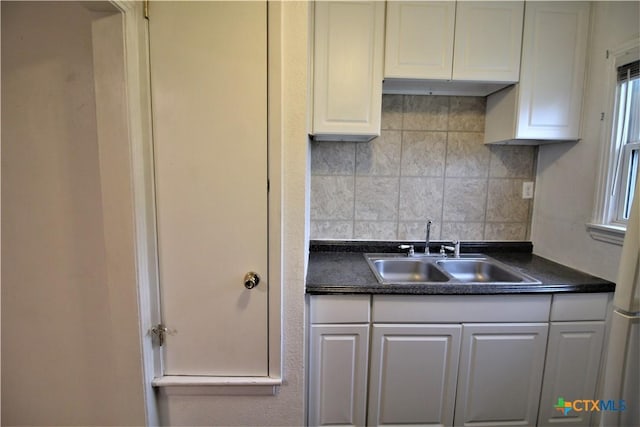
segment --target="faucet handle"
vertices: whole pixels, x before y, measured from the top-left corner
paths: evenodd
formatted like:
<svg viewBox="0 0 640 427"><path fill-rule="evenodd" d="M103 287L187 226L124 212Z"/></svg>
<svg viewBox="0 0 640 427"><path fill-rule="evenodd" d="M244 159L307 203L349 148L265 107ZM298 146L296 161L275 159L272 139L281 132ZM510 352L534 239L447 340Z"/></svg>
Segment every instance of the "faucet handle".
<svg viewBox="0 0 640 427"><path fill-rule="evenodd" d="M408 249L408 256L414 256L415 251L414 249L414 245L403 245L405 244L397 246L400 249Z"/></svg>
<svg viewBox="0 0 640 427"><path fill-rule="evenodd" d="M454 256L455 258L459 258L460 256L460 241L458 240L453 240L452 242L454 249Z"/></svg>
<svg viewBox="0 0 640 427"><path fill-rule="evenodd" d="M451 246L445 245L441 245L440 252L441 255L446 255L446 251L448 250L453 252L453 256L456 258L460 258L460 242L457 240L452 240L451 242Z"/></svg>

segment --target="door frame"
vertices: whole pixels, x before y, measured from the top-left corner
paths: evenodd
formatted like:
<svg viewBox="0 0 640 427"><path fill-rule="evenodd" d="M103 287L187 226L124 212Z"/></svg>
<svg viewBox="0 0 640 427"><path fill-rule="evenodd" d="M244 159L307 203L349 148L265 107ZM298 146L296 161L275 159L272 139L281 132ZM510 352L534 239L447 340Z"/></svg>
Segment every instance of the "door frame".
<svg viewBox="0 0 640 427"><path fill-rule="evenodd" d="M130 170L133 204L136 274L138 294L138 310L141 346L146 421L147 425L159 425L160 421L151 380L162 373L162 363L159 348L153 344L149 329L160 321L160 314L155 223L155 194L154 190L150 90L148 59L147 21L144 15L144 7L142 2L130 0L108 0L122 15L125 50L125 80L130 152L131 157Z"/></svg>
<svg viewBox="0 0 640 427"><path fill-rule="evenodd" d="M159 293L153 149L150 92L148 37L148 26L143 2L131 0L108 0L123 16L125 51L125 84L127 91L129 138L135 229L135 242L139 316L147 425L159 425L159 416L156 401L156 387L166 387L174 394L191 394L195 385L202 391L205 385L211 394L237 394L238 387L242 387L243 394L275 394L277 386L282 385L282 305L284 268L283 263L283 215L282 196L283 192L282 101L283 80L282 65L282 5L278 2L267 2L268 32L267 36L268 98L268 176L270 187L268 195L268 275L269 279L268 302L268 377L187 377L177 381L169 379L163 381L162 357L160 349L153 341L149 330L160 322L160 297Z"/></svg>

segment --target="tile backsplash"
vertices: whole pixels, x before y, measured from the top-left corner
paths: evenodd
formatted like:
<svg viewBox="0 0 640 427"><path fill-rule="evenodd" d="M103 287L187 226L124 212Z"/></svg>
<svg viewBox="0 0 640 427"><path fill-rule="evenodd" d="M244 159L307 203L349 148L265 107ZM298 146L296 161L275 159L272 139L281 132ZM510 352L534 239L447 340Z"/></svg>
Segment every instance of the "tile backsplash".
<svg viewBox="0 0 640 427"><path fill-rule="evenodd" d="M433 220L432 239L489 240L523 240L529 237L532 200L522 199L522 183L534 180L536 148L529 146L485 146L483 140L486 102L484 97L468 97L383 95L381 136L369 142L311 142L311 239L424 240L426 219Z"/></svg>

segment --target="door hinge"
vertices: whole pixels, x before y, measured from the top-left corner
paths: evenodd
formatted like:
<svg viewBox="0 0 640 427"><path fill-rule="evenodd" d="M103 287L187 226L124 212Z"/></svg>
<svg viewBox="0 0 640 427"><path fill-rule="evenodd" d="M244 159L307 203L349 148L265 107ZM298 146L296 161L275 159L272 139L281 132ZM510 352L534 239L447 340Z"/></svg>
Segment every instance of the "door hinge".
<svg viewBox="0 0 640 427"><path fill-rule="evenodd" d="M149 0L144 0L143 5L143 9L144 17L145 19L149 19Z"/></svg>
<svg viewBox="0 0 640 427"><path fill-rule="evenodd" d="M606 50L606 59L610 59L609 58L610 53L609 50Z"/></svg>
<svg viewBox="0 0 640 427"><path fill-rule="evenodd" d="M158 324L150 329L150 333L157 342L159 346L163 346L167 335L172 335L177 332L168 328L163 324Z"/></svg>
<svg viewBox="0 0 640 427"><path fill-rule="evenodd" d="M270 192L270 180L267 180L267 192Z"/></svg>

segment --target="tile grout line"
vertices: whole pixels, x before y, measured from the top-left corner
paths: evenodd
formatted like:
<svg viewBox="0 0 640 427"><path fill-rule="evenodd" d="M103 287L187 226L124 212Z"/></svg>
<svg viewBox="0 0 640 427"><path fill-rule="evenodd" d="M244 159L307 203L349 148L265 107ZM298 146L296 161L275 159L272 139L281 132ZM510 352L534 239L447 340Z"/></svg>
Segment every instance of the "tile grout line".
<svg viewBox="0 0 640 427"><path fill-rule="evenodd" d="M400 210L401 188L402 166L403 151L404 141L404 106L405 96L401 95L401 118L400 141L400 154L398 168L398 194L396 202L396 229L395 233L396 239L400 239Z"/></svg>
<svg viewBox="0 0 640 427"><path fill-rule="evenodd" d="M445 212L445 198L446 194L447 174L447 163L449 152L449 126L451 105L451 101L452 100L448 99L447 114L447 119L445 145L445 151L443 168L442 175L442 202L440 220L440 224L439 231L438 240L442 240L444 226Z"/></svg>
<svg viewBox="0 0 640 427"><path fill-rule="evenodd" d="M356 201L357 193L356 189L357 179L357 159L358 145L354 141L354 152L353 157L354 161L353 174L353 193L352 216L352 225L351 238L355 240L356 230Z"/></svg>
<svg viewBox="0 0 640 427"><path fill-rule="evenodd" d="M493 153L489 147L489 159L487 171L486 185L487 190L485 198L485 205L483 223L482 238L486 240L487 223L488 209L488 204L490 185L491 174L491 170L493 159ZM484 129L483 131L483 141L484 139Z"/></svg>
<svg viewBox="0 0 640 427"><path fill-rule="evenodd" d="M537 183L536 177L538 162L539 146L534 148L532 155L533 159L530 171L529 173L530 179L534 184L534 191L533 198L529 202L529 206L527 218L527 224L525 232L525 239L531 240L532 236L533 217L535 194Z"/></svg>

